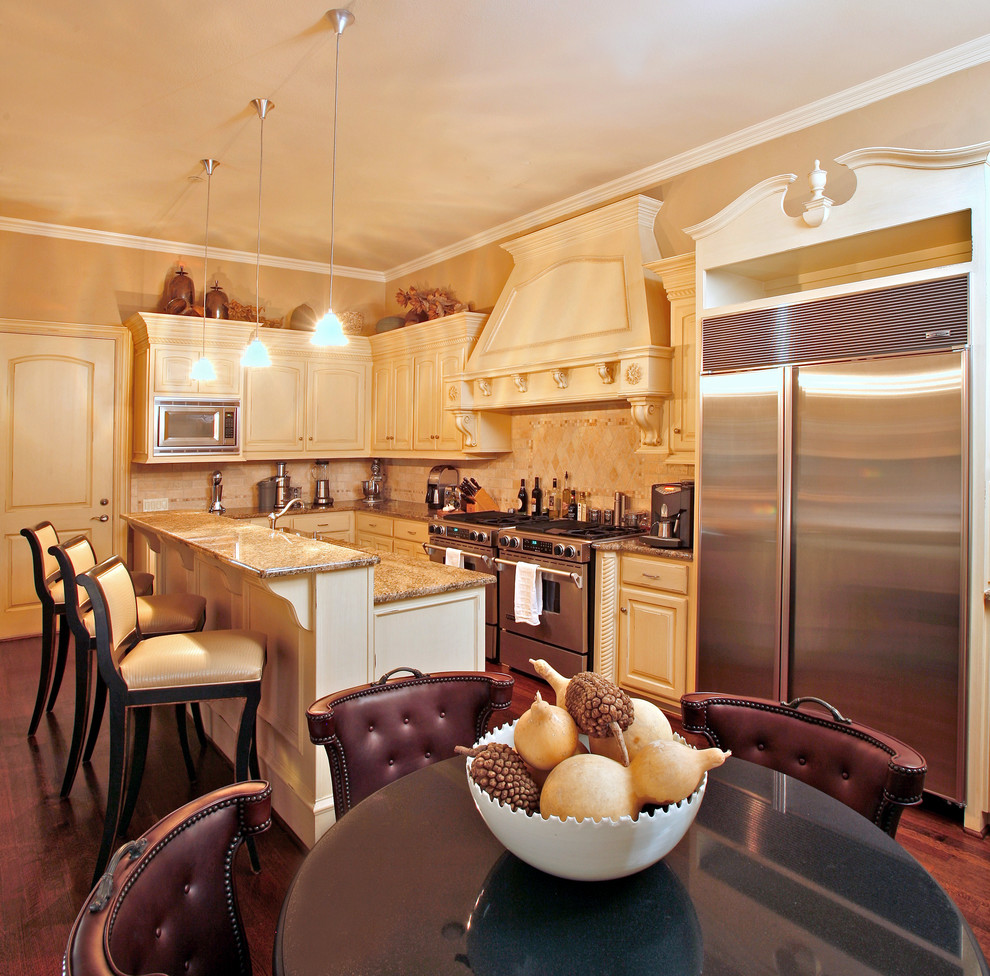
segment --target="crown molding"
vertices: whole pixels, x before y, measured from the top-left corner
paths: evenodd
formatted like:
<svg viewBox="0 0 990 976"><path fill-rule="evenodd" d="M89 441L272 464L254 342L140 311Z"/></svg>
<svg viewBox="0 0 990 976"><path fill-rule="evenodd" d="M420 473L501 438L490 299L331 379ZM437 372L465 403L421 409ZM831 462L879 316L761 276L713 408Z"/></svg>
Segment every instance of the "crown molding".
<svg viewBox="0 0 990 976"><path fill-rule="evenodd" d="M528 231L537 225L554 222L573 215L582 209L593 207L625 195L642 192L683 173L768 141L797 131L988 61L990 57L990 34L971 41L804 106L733 133L640 170L502 224L462 241L386 271L387 280L409 274L469 251Z"/></svg>
<svg viewBox="0 0 990 976"><path fill-rule="evenodd" d="M202 255L203 245L144 237L9 217L0 217L0 232L18 233L100 245L194 256ZM259 260L262 266L325 275L329 274L329 266L319 262L262 254ZM257 253L220 248L210 248L210 260L225 260L231 262L255 265L259 259ZM386 280L384 272L348 267L334 266L334 276L382 282Z"/></svg>

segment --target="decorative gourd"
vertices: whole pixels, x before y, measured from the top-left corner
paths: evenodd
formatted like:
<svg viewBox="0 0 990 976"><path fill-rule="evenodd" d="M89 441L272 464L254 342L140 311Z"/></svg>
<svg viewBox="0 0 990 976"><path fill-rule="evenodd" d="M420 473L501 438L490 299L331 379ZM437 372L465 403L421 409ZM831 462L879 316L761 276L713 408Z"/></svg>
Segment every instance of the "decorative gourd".
<svg viewBox="0 0 990 976"><path fill-rule="evenodd" d="M551 687L555 693L557 705L563 707L567 688L569 680L561 675L543 659L530 659L530 663L534 668L539 676L543 678Z"/></svg>
<svg viewBox="0 0 990 976"><path fill-rule="evenodd" d="M730 754L716 748L698 750L676 740L656 740L643 747L627 767L607 757L592 754L569 758L554 767L543 786L540 797L540 813L546 819L550 817L601 820L628 816L636 819L645 804L666 804L678 802L693 794L707 770L722 764Z"/></svg>
<svg viewBox="0 0 990 976"><path fill-rule="evenodd" d="M565 709L544 701L538 691L532 705L517 721L514 730L514 742L516 750L528 765L538 770L548 770L574 754L579 742L578 728L571 716Z"/></svg>
<svg viewBox="0 0 990 976"><path fill-rule="evenodd" d="M631 698L634 711L633 723L624 731L624 740L630 760L648 743L660 739L669 740L673 739L673 732L669 721L661 709L651 702L638 698ZM606 756L618 762L622 762L621 748L616 738L589 738L590 751L595 754Z"/></svg>

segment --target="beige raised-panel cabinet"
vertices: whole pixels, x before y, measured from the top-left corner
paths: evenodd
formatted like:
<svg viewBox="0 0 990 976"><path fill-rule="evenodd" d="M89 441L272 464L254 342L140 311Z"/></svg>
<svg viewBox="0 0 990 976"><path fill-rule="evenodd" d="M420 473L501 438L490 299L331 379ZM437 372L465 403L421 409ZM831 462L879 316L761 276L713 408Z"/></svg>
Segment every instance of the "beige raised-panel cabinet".
<svg viewBox="0 0 990 976"><path fill-rule="evenodd" d="M216 378L212 381L199 381L191 379L191 370L204 353L203 346L187 346L189 347L159 348L154 349L154 389L155 393L198 396L237 396L240 392L240 377L241 369L238 357L233 353L213 347L206 347L205 354L215 369Z"/></svg>
<svg viewBox="0 0 990 976"><path fill-rule="evenodd" d="M692 253L645 264L646 268L655 272L660 278L670 304L670 320L672 357L672 397L669 403L667 423L667 437L670 454L665 460L669 463L694 464L696 457L697 441L698 385L699 372L696 303L695 257Z"/></svg>
<svg viewBox="0 0 990 976"><path fill-rule="evenodd" d="M409 555L428 561L429 555L422 545L428 541L428 527L427 523L414 520L393 518L393 552Z"/></svg>
<svg viewBox="0 0 990 976"><path fill-rule="evenodd" d="M364 365L341 365L319 362L309 364L307 380L307 419L306 450L332 453L348 451L364 453L368 446L366 397L367 381Z"/></svg>
<svg viewBox="0 0 990 976"><path fill-rule="evenodd" d="M372 451L378 454L386 454L397 451L407 452L412 449L412 360L408 358L390 360L374 366L373 378L374 416L373 420Z"/></svg>
<svg viewBox="0 0 990 976"><path fill-rule="evenodd" d="M263 455L301 453L304 449L306 363L273 357L270 367L245 369L245 395L242 411L243 452Z"/></svg>
<svg viewBox="0 0 990 976"><path fill-rule="evenodd" d="M451 353L436 352L416 355L414 362L414 387L413 400L415 412L413 448L425 452L460 452L462 448L462 437L455 424L453 413L443 410L447 397L447 385L445 380L463 370L463 355L458 352Z"/></svg>
<svg viewBox="0 0 990 976"><path fill-rule="evenodd" d="M357 545L364 546L380 551L393 552L393 518L386 516L358 511L355 515L355 541Z"/></svg>
<svg viewBox="0 0 990 976"><path fill-rule="evenodd" d="M127 401L132 349L127 332L121 328L67 326L0 320L0 470L4 473L0 481L0 639L41 633L41 613L34 589L31 550L19 530L48 519L63 540L82 533L90 539L99 558L125 552L125 532L117 517L129 483Z"/></svg>

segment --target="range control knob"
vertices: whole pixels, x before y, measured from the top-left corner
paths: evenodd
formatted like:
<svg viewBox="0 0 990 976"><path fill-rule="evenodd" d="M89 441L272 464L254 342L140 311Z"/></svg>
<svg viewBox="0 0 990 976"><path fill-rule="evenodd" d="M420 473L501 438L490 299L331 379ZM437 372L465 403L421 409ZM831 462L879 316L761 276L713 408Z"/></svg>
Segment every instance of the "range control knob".
<svg viewBox="0 0 990 976"><path fill-rule="evenodd" d="M553 546L553 555L558 556L562 556L564 551L563 545L558 543Z"/></svg>
<svg viewBox="0 0 990 976"><path fill-rule="evenodd" d="M478 541L478 532L475 530L470 530L468 534L468 538L472 541Z"/></svg>
<svg viewBox="0 0 990 976"><path fill-rule="evenodd" d="M519 540L517 537L507 536L502 536L499 541L499 544L508 548L514 549L519 547Z"/></svg>
<svg viewBox="0 0 990 976"><path fill-rule="evenodd" d="M432 523L428 525L428 534L434 534L438 532L438 527Z"/></svg>
<svg viewBox="0 0 990 976"><path fill-rule="evenodd" d="M439 535L446 535L446 526L441 525L437 525L435 528L436 533Z"/></svg>
<svg viewBox="0 0 990 976"><path fill-rule="evenodd" d="M489 536L487 532L481 531L477 531L477 541L480 543L489 543Z"/></svg>
<svg viewBox="0 0 990 976"><path fill-rule="evenodd" d="M566 558L572 558L576 556L576 551L575 547L571 545L564 546L563 556Z"/></svg>

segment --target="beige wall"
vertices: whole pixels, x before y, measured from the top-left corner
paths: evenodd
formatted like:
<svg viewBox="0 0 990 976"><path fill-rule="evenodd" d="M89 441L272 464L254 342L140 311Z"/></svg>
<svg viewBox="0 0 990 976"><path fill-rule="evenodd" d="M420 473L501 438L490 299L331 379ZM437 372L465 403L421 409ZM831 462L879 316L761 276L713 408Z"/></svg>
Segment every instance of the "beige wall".
<svg viewBox="0 0 990 976"><path fill-rule="evenodd" d="M203 300L203 254L160 252L0 231L0 317L104 325L121 324L137 311L159 311L165 286L181 262L194 280L198 302ZM329 276L310 272L262 266L260 273L260 302L266 318L283 319L299 304L308 304L319 313L326 309ZM383 283L339 276L334 277L335 311L360 311L371 327L383 314ZM216 260L211 257L208 267L211 284L216 279L230 298L244 305L255 305L256 264Z"/></svg>

